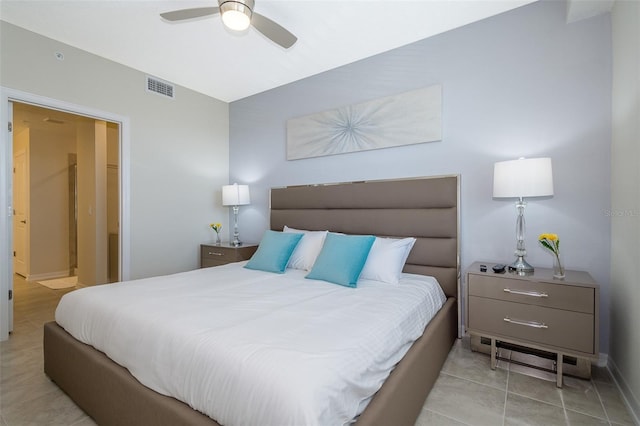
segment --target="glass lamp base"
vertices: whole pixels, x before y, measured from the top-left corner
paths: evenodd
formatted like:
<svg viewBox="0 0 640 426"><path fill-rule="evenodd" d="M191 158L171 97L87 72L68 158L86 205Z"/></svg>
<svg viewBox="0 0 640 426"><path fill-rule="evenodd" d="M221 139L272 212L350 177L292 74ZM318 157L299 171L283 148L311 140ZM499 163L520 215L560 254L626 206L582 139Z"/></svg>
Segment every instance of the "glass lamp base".
<svg viewBox="0 0 640 426"><path fill-rule="evenodd" d="M516 260L509 266L509 271L517 273L519 275L532 275L534 272L534 268L524 260L524 256L518 256Z"/></svg>

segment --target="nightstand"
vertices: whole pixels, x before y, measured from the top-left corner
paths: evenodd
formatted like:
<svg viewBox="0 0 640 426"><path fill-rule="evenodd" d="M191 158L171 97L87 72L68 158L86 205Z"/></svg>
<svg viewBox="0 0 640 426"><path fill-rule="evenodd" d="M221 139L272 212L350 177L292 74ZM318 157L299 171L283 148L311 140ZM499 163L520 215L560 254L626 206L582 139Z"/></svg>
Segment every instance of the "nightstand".
<svg viewBox="0 0 640 426"><path fill-rule="evenodd" d="M221 245L205 244L201 244L200 257L200 264L202 268L225 265L229 263L238 262L250 259L257 249L258 245L256 244L245 244L235 247L229 243L222 243Z"/></svg>
<svg viewBox="0 0 640 426"><path fill-rule="evenodd" d="M599 337L599 286L587 272L567 270L564 280L553 279L553 269L536 268L533 275L522 276L512 272L494 273L491 268L495 263L485 262L475 262L467 271L467 330L469 334L491 338L491 368L496 369L496 342L504 342L553 353L557 356L556 366L557 386L562 387L562 373L563 359L565 355L580 358L598 359ZM487 266L486 272L480 271L480 263Z"/></svg>

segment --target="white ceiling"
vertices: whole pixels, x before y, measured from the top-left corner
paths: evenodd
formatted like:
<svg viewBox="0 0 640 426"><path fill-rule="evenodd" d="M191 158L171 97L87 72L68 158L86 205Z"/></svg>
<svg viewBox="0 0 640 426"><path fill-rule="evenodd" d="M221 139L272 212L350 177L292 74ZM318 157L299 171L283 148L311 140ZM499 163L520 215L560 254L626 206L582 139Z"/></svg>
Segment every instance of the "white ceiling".
<svg viewBox="0 0 640 426"><path fill-rule="evenodd" d="M288 51L273 43L252 28L241 34L235 34L224 28L218 15L180 23L168 23L159 18L159 13L178 9L217 5L216 0L205 1L177 0L171 1L37 0L0 0L0 19L67 44L227 102L233 101L432 36L439 33L530 3L536 0L349 0L256 0L255 11L276 21L298 37L298 42Z"/></svg>

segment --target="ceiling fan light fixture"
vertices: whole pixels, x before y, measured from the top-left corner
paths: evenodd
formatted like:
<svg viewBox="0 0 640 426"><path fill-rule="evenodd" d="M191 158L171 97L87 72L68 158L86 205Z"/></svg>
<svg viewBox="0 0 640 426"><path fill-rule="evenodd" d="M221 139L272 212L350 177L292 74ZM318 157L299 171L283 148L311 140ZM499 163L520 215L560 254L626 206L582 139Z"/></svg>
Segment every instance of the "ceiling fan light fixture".
<svg viewBox="0 0 640 426"><path fill-rule="evenodd" d="M176 10L162 13L159 14L165 21L172 22L176 22L185 21L197 18L220 14L223 22L224 26L233 31L241 32L246 30L250 26L260 33L268 39L285 49L288 49L296 43L297 37L277 23L259 13L254 13L255 0L218 0L218 7L200 7Z"/></svg>
<svg viewBox="0 0 640 426"><path fill-rule="evenodd" d="M250 25L252 12L252 8L254 4L254 0L245 0L243 1L220 1L219 4L223 23L228 28L235 31L245 31Z"/></svg>

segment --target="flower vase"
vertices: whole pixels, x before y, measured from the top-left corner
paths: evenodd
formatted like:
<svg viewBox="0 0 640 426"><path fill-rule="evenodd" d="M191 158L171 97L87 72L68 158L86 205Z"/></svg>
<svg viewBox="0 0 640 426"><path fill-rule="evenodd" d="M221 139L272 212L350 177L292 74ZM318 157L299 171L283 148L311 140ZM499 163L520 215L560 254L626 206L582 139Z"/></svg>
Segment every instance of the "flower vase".
<svg viewBox="0 0 640 426"><path fill-rule="evenodd" d="M215 243L216 246L220 246L221 245L221 241L219 233L216 232L216 236Z"/></svg>
<svg viewBox="0 0 640 426"><path fill-rule="evenodd" d="M553 275L554 279L564 279L565 277L565 269L561 262L561 260L559 254L555 256L554 255L553 271Z"/></svg>

